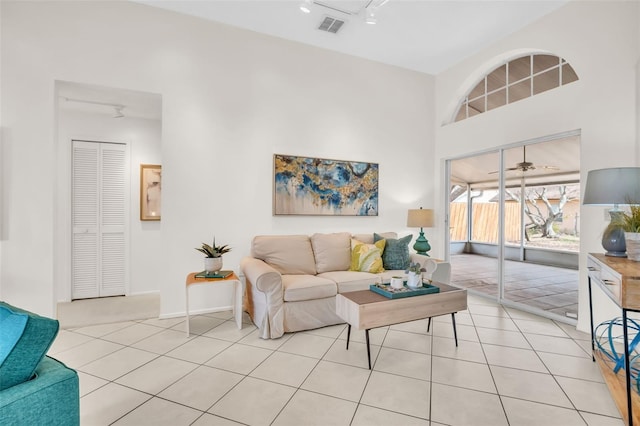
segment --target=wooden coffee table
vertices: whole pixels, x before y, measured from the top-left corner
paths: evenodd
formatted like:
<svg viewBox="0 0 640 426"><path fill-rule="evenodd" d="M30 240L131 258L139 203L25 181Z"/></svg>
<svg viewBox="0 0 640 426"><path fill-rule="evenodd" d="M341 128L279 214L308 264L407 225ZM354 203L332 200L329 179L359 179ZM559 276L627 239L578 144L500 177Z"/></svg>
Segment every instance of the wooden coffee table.
<svg viewBox="0 0 640 426"><path fill-rule="evenodd" d="M388 298L369 290L356 291L338 294L336 298L336 314L348 323L347 350L349 346L349 339L352 326L359 330L365 329L369 370L371 368L369 334L369 329L448 314L452 315L455 343L457 347L457 335L455 321L455 313L467 309L467 289L460 289L446 284L434 282L433 284L440 288L440 293L422 295L396 299Z"/></svg>

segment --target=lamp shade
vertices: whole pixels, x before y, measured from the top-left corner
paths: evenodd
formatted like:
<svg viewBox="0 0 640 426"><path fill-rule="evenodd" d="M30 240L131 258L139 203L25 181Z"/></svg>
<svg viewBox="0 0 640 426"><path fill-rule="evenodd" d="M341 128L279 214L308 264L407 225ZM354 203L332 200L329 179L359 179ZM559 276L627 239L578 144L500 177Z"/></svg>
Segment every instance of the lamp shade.
<svg viewBox="0 0 640 426"><path fill-rule="evenodd" d="M640 204L640 167L626 167L624 168L613 168L593 170L588 172L584 196L582 200L583 204L599 205L624 204Z"/></svg>
<svg viewBox="0 0 640 426"><path fill-rule="evenodd" d="M407 227L420 228L428 227L432 227L434 222L433 217L433 210L429 209L421 209L410 209L408 212L407 223Z"/></svg>

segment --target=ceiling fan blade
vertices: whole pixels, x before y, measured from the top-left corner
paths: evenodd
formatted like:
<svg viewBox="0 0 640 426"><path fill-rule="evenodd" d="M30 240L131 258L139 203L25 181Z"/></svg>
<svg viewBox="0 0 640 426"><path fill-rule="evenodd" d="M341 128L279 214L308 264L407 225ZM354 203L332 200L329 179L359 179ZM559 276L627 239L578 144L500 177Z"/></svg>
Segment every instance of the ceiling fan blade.
<svg viewBox="0 0 640 426"><path fill-rule="evenodd" d="M539 170L559 170L560 168L556 166L544 165L546 166L537 166L532 163L526 160L526 145L522 146L523 152L523 162L517 163L515 167L506 168L505 171L520 171L524 173L538 169ZM499 173L499 171L492 171L487 174L495 174Z"/></svg>
<svg viewBox="0 0 640 426"><path fill-rule="evenodd" d="M519 168L517 167L512 167L510 168L506 168L505 171L510 171L519 170ZM493 172L488 172L488 174L495 174L500 172L498 171L491 171Z"/></svg>

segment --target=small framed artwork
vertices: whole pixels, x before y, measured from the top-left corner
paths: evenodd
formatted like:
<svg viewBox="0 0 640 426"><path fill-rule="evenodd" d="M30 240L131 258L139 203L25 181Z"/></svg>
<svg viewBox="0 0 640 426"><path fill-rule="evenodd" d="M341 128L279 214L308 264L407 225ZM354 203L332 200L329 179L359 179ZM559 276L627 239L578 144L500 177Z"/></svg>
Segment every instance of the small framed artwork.
<svg viewBox="0 0 640 426"><path fill-rule="evenodd" d="M375 163L326 159L274 154L274 186L273 209L274 215L319 215L342 216L378 216L378 175L379 165Z"/></svg>
<svg viewBox="0 0 640 426"><path fill-rule="evenodd" d="M161 221L161 165L140 164L140 221Z"/></svg>

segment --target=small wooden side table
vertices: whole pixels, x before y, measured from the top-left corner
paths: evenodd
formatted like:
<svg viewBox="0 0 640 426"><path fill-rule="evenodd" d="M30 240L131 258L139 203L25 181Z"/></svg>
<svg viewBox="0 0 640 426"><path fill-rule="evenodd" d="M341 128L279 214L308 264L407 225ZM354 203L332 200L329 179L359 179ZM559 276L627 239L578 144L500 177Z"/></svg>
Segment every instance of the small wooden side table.
<svg viewBox="0 0 640 426"><path fill-rule="evenodd" d="M190 332L189 299L189 289L192 285L209 284L232 283L234 284L233 306L233 312L236 323L239 329L242 329L243 300L244 288L244 280L240 279L235 273L233 273L225 278L196 278L195 275L200 272L192 272L187 275L185 288L186 294L186 334L188 339Z"/></svg>

